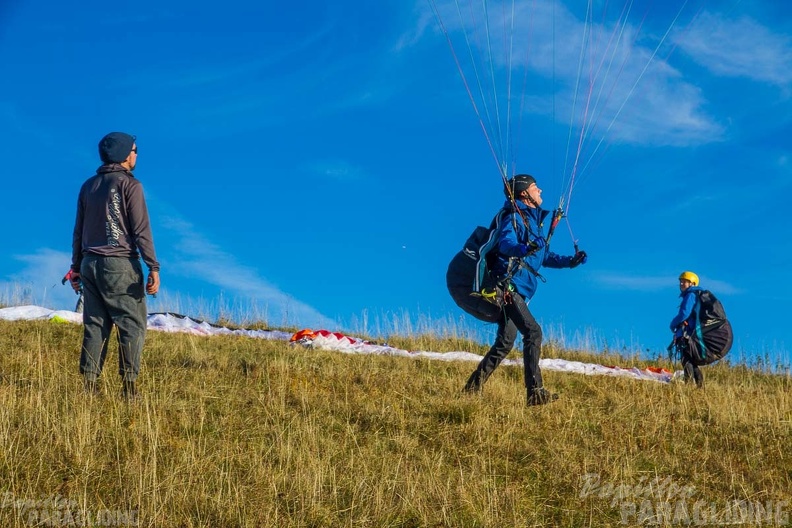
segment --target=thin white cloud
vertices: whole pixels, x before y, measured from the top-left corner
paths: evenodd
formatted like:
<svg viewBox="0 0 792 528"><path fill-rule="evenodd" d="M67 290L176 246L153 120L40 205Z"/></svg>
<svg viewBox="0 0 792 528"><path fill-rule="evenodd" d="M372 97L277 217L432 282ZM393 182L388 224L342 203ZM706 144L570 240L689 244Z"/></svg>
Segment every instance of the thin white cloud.
<svg viewBox="0 0 792 528"><path fill-rule="evenodd" d="M705 276L701 276L701 286L706 289L712 290L717 295L738 295L743 293L745 291L727 282L709 278Z"/></svg>
<svg viewBox="0 0 792 528"><path fill-rule="evenodd" d="M288 324L335 326L335 322L310 306L295 299L261 277L255 268L241 264L230 254L198 233L190 223L179 217L174 215L160 219L160 228L170 231L178 240L168 250L173 258L171 268L180 274L193 277L216 286L233 295L252 300L258 306L266 308L266 312L272 315L275 322L283 321Z"/></svg>
<svg viewBox="0 0 792 528"><path fill-rule="evenodd" d="M232 256L197 233L189 223L177 217L168 217L159 221L158 228L171 231L179 240L165 251L160 247L160 260L164 254L169 254L168 274L180 274L193 277L220 288L226 297L247 299L258 313L266 313L274 324L331 327L338 326L335 322L312 307L295 299L260 277L256 269L241 264ZM77 298L70 286L60 283L71 264L71 254L47 248L43 248L31 254L16 255L12 257L21 263L21 269L0 281L0 303L9 305L32 304L57 309L74 310ZM188 299L178 302L192 306L193 302ZM166 274L163 285L164 290L168 287ZM163 293L171 294L172 290Z"/></svg>
<svg viewBox="0 0 792 528"><path fill-rule="evenodd" d="M659 276L631 275L620 272L606 272L594 275L594 280L601 285L609 288L632 291L647 292L663 291L677 286L676 278L665 275ZM724 281L709 278L703 275L700 275L701 284L705 289L709 289L718 294L724 294L731 295L743 293L740 289Z"/></svg>
<svg viewBox="0 0 792 528"><path fill-rule="evenodd" d="M510 2L507 9L499 3L488 3L488 24L483 11L474 14L474 9L458 11L454 1L437 2L438 12L454 46L454 52L484 120L504 133L509 93L512 112L519 110L524 76L527 70L526 95L533 96L533 101L552 100L553 106L545 105L543 113L553 114L560 123L573 125L573 139L581 135L591 153L602 140L640 145L665 145L684 146L717 141L723 138L723 127L704 111L707 102L701 90L663 58L660 52L670 43L662 41L662 36L674 23L671 17L654 28L641 27L646 21L636 14L620 22L613 20L603 23L596 12L592 21L582 19L555 0L533 0L519 3L512 14ZM418 17L418 27L399 40L399 47L416 41L425 32L427 7ZM526 111L537 112L536 107L526 107ZM611 20L619 14L610 12Z"/></svg>
<svg viewBox="0 0 792 528"><path fill-rule="evenodd" d="M677 45L695 61L717 75L733 77L743 77L788 88L792 83L792 36L773 33L769 28L746 16L734 19L729 19L710 12L703 12L688 31L677 36Z"/></svg>
<svg viewBox="0 0 792 528"><path fill-rule="evenodd" d="M279 46L272 48L250 49L226 61L177 64L170 67L141 65L139 70L131 71L130 77L117 79L118 89L135 91L134 97L150 97L161 106L155 110L162 120L161 130L178 129L178 135L192 134L206 138L239 134L241 130L254 130L339 114L352 109L376 106L390 99L398 89L398 80L377 80L378 72L389 71L376 47L351 50L338 49L337 34L346 30L331 18L308 34L284 40Z"/></svg>
<svg viewBox="0 0 792 528"><path fill-rule="evenodd" d="M199 65L185 67L178 75L173 75L173 71L151 71L147 74L158 80L158 89L171 88L181 91L188 91L206 88L210 91L230 85L241 85L250 84L251 80L272 79L274 71L281 67L287 70L300 70L300 67L295 67L295 61L298 65L302 60L299 56L308 51L313 47L321 45L321 41L334 30L333 25L327 25L313 33L296 42L284 42L277 52L264 54L259 58L242 59L237 61L209 64L203 62ZM304 68L308 69L307 63Z"/></svg>
<svg viewBox="0 0 792 528"><path fill-rule="evenodd" d="M68 272L71 262L71 254L47 248L42 248L32 254L14 255L13 259L21 263L21 269L0 282L0 301L6 304L33 304L56 309L74 309L77 298L69 284L63 285L61 281L64 275Z"/></svg>
<svg viewBox="0 0 792 528"><path fill-rule="evenodd" d="M263 63L206 66L202 69L186 69L183 75L179 72L151 72L146 74L150 82L135 83L135 89L145 92L156 91L155 101L160 101L162 106L156 109L162 118L161 130L203 137L221 137L238 134L242 131L269 128L341 114L346 111L380 105L391 97L397 89L395 83L379 84L371 80L369 63L375 60L369 51L358 55L341 54L337 60L317 63L297 61L298 67L284 72L276 72L271 68L262 68ZM167 84L170 78L193 85L190 89Z"/></svg>
<svg viewBox="0 0 792 528"><path fill-rule="evenodd" d="M308 164L305 170L312 173L317 174L324 178L340 182L356 182L365 179L365 173L361 168L343 160L323 160Z"/></svg>
<svg viewBox="0 0 792 528"><path fill-rule="evenodd" d="M673 285L667 276L631 276L621 273L601 273L594 276L594 281L606 287L618 289L648 292L665 290L669 288L669 284Z"/></svg>
<svg viewBox="0 0 792 528"><path fill-rule="evenodd" d="M427 7L427 2L424 1L419 3L416 7L417 20L415 26L411 28L400 36L396 41L392 49L393 52L398 53L411 48L420 42L424 35L428 31L432 31L436 25L436 20L431 11Z"/></svg>

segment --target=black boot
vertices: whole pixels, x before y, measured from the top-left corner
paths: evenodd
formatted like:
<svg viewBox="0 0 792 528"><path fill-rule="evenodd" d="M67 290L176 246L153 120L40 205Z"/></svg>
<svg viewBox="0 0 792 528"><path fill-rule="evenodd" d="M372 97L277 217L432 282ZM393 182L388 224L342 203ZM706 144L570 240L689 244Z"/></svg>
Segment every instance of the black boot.
<svg viewBox="0 0 792 528"><path fill-rule="evenodd" d="M99 395L100 393L99 385L97 380L93 379L84 378L84 393L94 396Z"/></svg>
<svg viewBox="0 0 792 528"><path fill-rule="evenodd" d="M484 382L486 379L480 370L476 369L471 375L465 385L463 389L463 393L478 393L482 390Z"/></svg>
<svg viewBox="0 0 792 528"><path fill-rule="evenodd" d="M697 388L703 388L704 384L704 378L703 374L698 366L690 362L684 363L684 380L686 383L695 382Z"/></svg>
<svg viewBox="0 0 792 528"><path fill-rule="evenodd" d="M127 401L132 401L137 400L138 396L135 381L123 381L123 385L122 394L123 399Z"/></svg>
<svg viewBox="0 0 792 528"><path fill-rule="evenodd" d="M540 387L532 390L529 389L527 395L527 404L530 406L542 405L550 403L558 399L559 395Z"/></svg>
<svg viewBox="0 0 792 528"><path fill-rule="evenodd" d="M695 368L693 364L689 362L683 364L684 380L686 384L694 380L694 368Z"/></svg>
<svg viewBox="0 0 792 528"><path fill-rule="evenodd" d="M693 366L693 378L696 384L697 388L704 388L704 378L703 374L701 370L698 366Z"/></svg>

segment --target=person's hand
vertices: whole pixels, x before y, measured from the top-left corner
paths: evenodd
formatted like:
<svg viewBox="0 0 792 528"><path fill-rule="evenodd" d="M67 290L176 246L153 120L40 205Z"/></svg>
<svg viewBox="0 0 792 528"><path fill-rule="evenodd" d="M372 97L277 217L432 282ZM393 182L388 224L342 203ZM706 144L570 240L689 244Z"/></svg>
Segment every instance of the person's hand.
<svg viewBox="0 0 792 528"><path fill-rule="evenodd" d="M159 289L160 285L159 271L149 271L146 287L146 293L150 295L156 295Z"/></svg>
<svg viewBox="0 0 792 528"><path fill-rule="evenodd" d="M524 246L525 248L525 253L521 256L526 256L534 253L546 247L546 243L545 239L541 237L537 237Z"/></svg>
<svg viewBox="0 0 792 528"><path fill-rule="evenodd" d="M75 292L79 293L82 287L81 283L80 274L79 272L72 271L67 275L71 286Z"/></svg>
<svg viewBox="0 0 792 528"><path fill-rule="evenodd" d="M578 266L587 262L587 256L586 251L578 250L571 259L569 267L574 268Z"/></svg>

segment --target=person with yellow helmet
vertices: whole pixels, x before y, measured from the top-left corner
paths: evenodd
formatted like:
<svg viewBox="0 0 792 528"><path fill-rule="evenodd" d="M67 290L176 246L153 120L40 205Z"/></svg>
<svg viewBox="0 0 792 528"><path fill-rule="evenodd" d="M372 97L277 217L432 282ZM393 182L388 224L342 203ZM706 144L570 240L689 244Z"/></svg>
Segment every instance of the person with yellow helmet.
<svg viewBox="0 0 792 528"><path fill-rule="evenodd" d="M669 350L674 347L682 360L685 381L694 381L699 388L703 387L704 377L699 367L710 364L720 359L730 350L733 338L731 326L720 303L711 292L700 287L698 275L690 271L685 271L678 277L681 301L677 315L671 321L670 328L674 335L674 340Z"/></svg>
<svg viewBox="0 0 792 528"><path fill-rule="evenodd" d="M670 324L671 331L675 333L675 337L679 337L683 334L686 327L692 329L695 324L695 315L693 311L697 298L696 293L703 290L699 286L699 279L697 275L690 271L685 271L679 275L679 282L680 296L682 299L678 313L672 320Z"/></svg>

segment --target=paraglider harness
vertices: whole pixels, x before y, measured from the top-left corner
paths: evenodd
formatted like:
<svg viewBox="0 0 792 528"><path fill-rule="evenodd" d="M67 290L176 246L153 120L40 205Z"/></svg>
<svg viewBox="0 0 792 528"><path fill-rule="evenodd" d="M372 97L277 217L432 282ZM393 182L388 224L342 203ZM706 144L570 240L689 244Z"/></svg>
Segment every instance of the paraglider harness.
<svg viewBox="0 0 792 528"><path fill-rule="evenodd" d="M510 257L508 263L506 272L503 276L496 278L490 276L488 283L485 283L478 294L486 300L500 307L511 302L511 291L513 291L513 286L510 281L521 268L525 268L542 282L546 282L546 278L524 260L524 257ZM554 211L549 232L545 240L546 248L548 247L556 226L563 216L563 211L560 207ZM523 214L515 205L514 208L523 220L524 225L528 228L529 224ZM515 229L517 223L515 214L512 219ZM538 204L534 203L539 209ZM475 291L472 295L476 295Z"/></svg>
<svg viewBox="0 0 792 528"><path fill-rule="evenodd" d="M733 332L722 305L712 292L705 290L696 292L696 302L693 309L695 317L692 329L685 321L682 335L675 336L667 349L669 356L669 361L673 363L684 358L699 366L709 364L721 359L729 352L733 342Z"/></svg>
<svg viewBox="0 0 792 528"><path fill-rule="evenodd" d="M465 311L480 320L487 322L497 322L501 316L503 305L511 302L511 294L513 287L511 280L521 268L525 268L542 282L546 282L545 278L522 258L510 257L506 273L496 277L490 272L497 252L493 251L497 242L497 235L504 217L513 211L520 215L526 228L530 229L530 224L517 206L512 195L512 208L506 207L502 208L493 219L488 228L481 226L476 227L468 238L461 251L456 254L449 265L446 277L448 290L456 304ZM544 239L547 247L557 224L564 215L560 207L554 212L548 236ZM512 221L516 227L516 215L512 215Z"/></svg>

